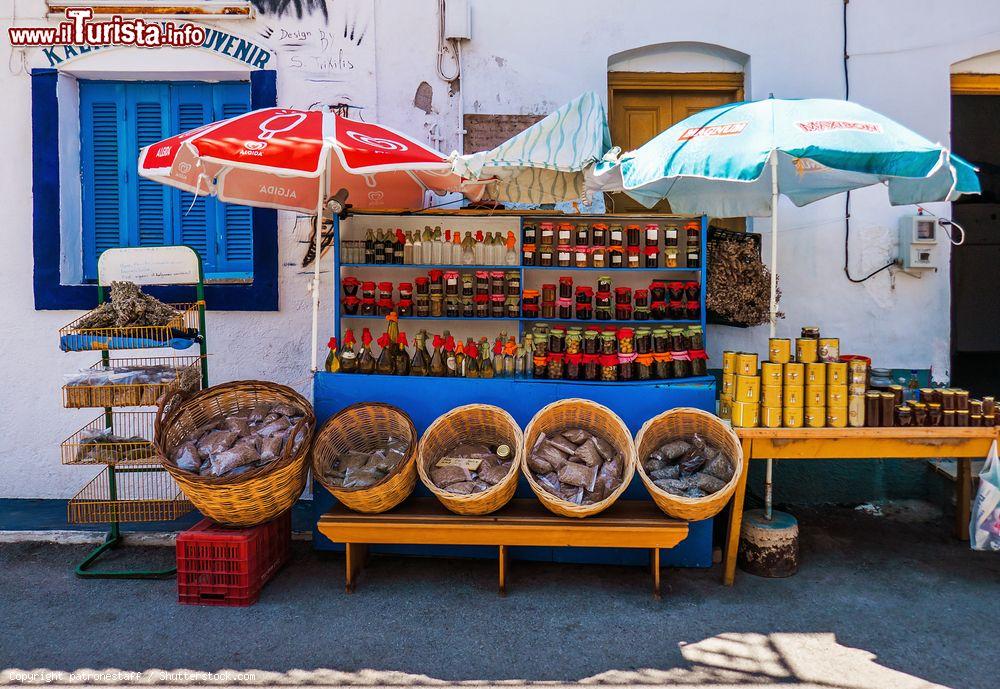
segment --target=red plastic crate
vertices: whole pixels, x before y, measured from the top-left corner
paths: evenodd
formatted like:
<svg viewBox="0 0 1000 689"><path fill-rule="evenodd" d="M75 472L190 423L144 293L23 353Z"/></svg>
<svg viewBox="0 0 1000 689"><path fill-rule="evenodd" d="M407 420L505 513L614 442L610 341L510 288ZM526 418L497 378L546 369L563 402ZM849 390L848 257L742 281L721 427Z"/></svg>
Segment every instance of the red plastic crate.
<svg viewBox="0 0 1000 689"><path fill-rule="evenodd" d="M226 527L206 518L178 535L176 542L178 597L181 604L210 605L236 607L250 606L256 602L264 585L290 557L291 521L290 511L272 521L255 527L245 528Z"/></svg>

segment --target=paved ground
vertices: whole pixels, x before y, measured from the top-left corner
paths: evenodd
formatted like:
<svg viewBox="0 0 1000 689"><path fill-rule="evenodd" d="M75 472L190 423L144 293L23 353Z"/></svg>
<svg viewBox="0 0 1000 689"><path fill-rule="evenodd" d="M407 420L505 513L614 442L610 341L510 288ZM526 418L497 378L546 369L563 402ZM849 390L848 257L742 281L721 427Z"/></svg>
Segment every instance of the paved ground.
<svg viewBox="0 0 1000 689"><path fill-rule="evenodd" d="M314 554L305 543L297 543L294 559L265 590L261 602L248 610L177 606L174 582L85 581L74 578L70 566L86 552L86 547L32 544L0 545L0 669L0 682L95 682L291 684L423 684L466 680L530 682L547 681L711 687L738 686L909 688L942 685L964 689L996 688L1000 623L1000 556L971 552L949 537L947 517L932 522L871 516L838 507L800 514L803 533L802 571L788 580L766 580L743 574L731 590L720 586L718 569L669 571L669 595L656 603L649 594L647 573L636 568L515 563L510 596L496 596L492 562L375 557L355 594L342 592L342 557ZM144 677L65 675L83 668L115 668L125 671L147 671ZM164 548L133 548L129 556L168 562L172 553ZM229 668L247 675L197 675ZM166 678L157 669L182 670Z"/></svg>

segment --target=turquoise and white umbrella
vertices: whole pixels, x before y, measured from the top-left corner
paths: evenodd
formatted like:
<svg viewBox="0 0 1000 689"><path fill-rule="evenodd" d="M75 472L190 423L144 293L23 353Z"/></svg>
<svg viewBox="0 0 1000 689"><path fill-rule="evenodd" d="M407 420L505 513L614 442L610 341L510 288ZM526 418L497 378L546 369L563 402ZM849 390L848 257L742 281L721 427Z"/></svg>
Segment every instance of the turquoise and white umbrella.
<svg viewBox="0 0 1000 689"><path fill-rule="evenodd" d="M582 200L586 194L584 171L603 158L611 146L605 109L601 100L594 92L586 92L492 150L464 155L452 155L453 172L473 182L487 182L487 196L501 202L535 204Z"/></svg>
<svg viewBox="0 0 1000 689"><path fill-rule="evenodd" d="M587 174L589 191L622 191L648 207L665 198L676 213L705 213L714 217L771 216L771 337L775 331L776 301L778 195L783 194L799 207L835 194L880 183L887 184L891 204L898 205L953 200L964 194L981 192L974 167L949 151L888 118L853 102L829 99L772 99L728 104L705 110L682 120L636 150L601 161Z"/></svg>

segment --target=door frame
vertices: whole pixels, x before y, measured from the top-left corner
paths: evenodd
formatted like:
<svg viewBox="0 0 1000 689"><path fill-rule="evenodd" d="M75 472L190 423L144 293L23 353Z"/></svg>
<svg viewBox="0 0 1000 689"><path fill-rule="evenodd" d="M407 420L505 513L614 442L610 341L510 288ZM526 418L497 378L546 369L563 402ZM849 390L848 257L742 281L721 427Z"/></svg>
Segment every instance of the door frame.
<svg viewBox="0 0 1000 689"><path fill-rule="evenodd" d="M688 73L662 72L607 72L608 90L608 114L614 113L614 99L616 91L635 91L639 90L660 91L673 91L736 92L736 100L741 102L744 98L745 72L692 72Z"/></svg>

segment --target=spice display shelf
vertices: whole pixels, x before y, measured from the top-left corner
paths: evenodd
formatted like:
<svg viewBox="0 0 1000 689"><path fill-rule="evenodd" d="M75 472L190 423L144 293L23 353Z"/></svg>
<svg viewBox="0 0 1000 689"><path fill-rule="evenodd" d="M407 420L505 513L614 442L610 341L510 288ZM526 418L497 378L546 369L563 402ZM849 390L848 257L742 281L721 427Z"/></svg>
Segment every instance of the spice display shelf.
<svg viewBox="0 0 1000 689"><path fill-rule="evenodd" d="M613 275L623 273L696 273L701 271L701 267L680 267L672 268L666 267L648 268L644 267L630 268L559 266L506 265L431 264L380 264L358 263L342 263L341 268L387 268L398 269L402 268L425 269L458 270L526 270L593 271L609 273Z"/></svg>
<svg viewBox="0 0 1000 689"><path fill-rule="evenodd" d="M643 326L698 325L702 321L689 319L665 320L622 320L574 319L530 317L432 317L407 316L399 316L400 321L483 321L540 322L561 324L566 323L573 323L595 325L634 325ZM385 316L376 315L342 314L340 318L349 319L384 320Z"/></svg>
<svg viewBox="0 0 1000 689"><path fill-rule="evenodd" d="M648 268L644 267L632 268L624 267L620 268L604 267L579 267L571 266L567 267L555 266L522 266L523 270L548 270L571 271L595 271L608 273L614 275L625 273L696 273L702 270L698 267L680 267L672 268L666 267Z"/></svg>
<svg viewBox="0 0 1000 689"><path fill-rule="evenodd" d="M345 373L341 371L336 373L323 372L323 376L332 376L334 381L342 381L346 378L353 378L362 377L367 381L376 381L381 385L418 378L426 378L442 382L450 380L468 380L488 385L494 382L498 384L515 382L522 382L569 385L574 386L646 386L650 384L669 385L697 384L702 385L715 382L715 378L711 375L680 378L654 379L639 380L639 379L609 381L594 380L556 379L525 377L464 378L444 376L398 376L387 374L379 374Z"/></svg>

